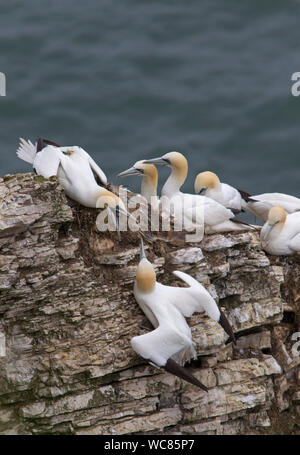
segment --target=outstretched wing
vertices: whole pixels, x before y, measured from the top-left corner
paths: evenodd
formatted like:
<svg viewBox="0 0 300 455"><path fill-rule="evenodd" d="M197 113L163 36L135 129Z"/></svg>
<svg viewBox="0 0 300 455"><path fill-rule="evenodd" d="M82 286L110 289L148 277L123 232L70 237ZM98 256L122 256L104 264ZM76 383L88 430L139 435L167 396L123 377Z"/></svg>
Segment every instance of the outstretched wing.
<svg viewBox="0 0 300 455"><path fill-rule="evenodd" d="M218 308L213 298L203 286L192 277L184 272L178 271L173 271L173 274L179 278L190 286L187 290L187 288L169 287L172 293L173 289L172 301L172 305L176 307L181 313L184 317L190 317L196 312L202 312L210 308L215 308L215 317L218 318Z"/></svg>
<svg viewBox="0 0 300 455"><path fill-rule="evenodd" d="M93 159L83 148L77 146L75 147L71 147L77 150L75 151L87 160L95 176L97 183L102 184L107 184L107 178L105 174L102 170L96 163Z"/></svg>

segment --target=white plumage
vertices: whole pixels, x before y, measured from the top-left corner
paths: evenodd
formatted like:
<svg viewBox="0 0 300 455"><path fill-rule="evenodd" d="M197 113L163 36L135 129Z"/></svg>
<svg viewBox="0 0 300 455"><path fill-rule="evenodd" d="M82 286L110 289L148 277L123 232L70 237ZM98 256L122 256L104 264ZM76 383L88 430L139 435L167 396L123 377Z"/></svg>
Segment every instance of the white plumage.
<svg viewBox="0 0 300 455"><path fill-rule="evenodd" d="M47 142L43 143L44 147L39 151L37 151L37 146L33 145L31 141L26 142L24 139L20 139L20 145L17 152L18 157L32 164L37 174L47 178L56 175L59 181L65 190L67 195L81 204L87 207L95 208L100 194L99 191L105 189L97 183L95 179L95 174L102 184L107 184L107 179L104 173L86 151L77 146L67 147L62 147L51 145L47 145Z"/></svg>
<svg viewBox="0 0 300 455"><path fill-rule="evenodd" d="M290 214L286 214L285 210L279 206L275 206L270 209L267 220L261 230L260 236L263 249L270 254L275 255L290 255L300 252L300 212Z"/></svg>
<svg viewBox="0 0 300 455"><path fill-rule="evenodd" d="M246 204L242 197L241 192L233 187L225 183L221 183L218 177L215 173L208 171L197 174L194 184L196 194L203 194L219 203L225 207L231 210L235 213L242 211Z"/></svg>
<svg viewBox="0 0 300 455"><path fill-rule="evenodd" d="M60 147L50 141L39 139L35 146L30 142L20 138L20 145L17 151L18 157L32 164L36 173L46 178L53 176L57 176L60 183L69 197L86 207L95 208L101 208L108 207L113 218L117 230L120 236L117 214L122 212L127 216L131 216L126 210L123 202L120 198L97 183L96 179L103 184L107 184L107 179L104 173L86 151L77 146L67 147Z"/></svg>
<svg viewBox="0 0 300 455"><path fill-rule="evenodd" d="M166 165L172 168L171 174L164 185L161 192L161 202L165 197L171 202L171 212L175 217L180 215L182 211L187 224L190 227L204 224L205 233L224 232L246 230L247 226L237 221L233 221L234 217L233 212L214 200L205 196L190 194L181 192L180 189L186 179L188 170L188 164L186 159L182 154L175 152L170 152L159 158L143 161L146 163L162 165Z"/></svg>
<svg viewBox="0 0 300 455"><path fill-rule="evenodd" d="M231 327L224 313L220 311L216 303L205 288L192 277L183 272L177 271L173 273L190 287L178 287L166 286L156 281L156 276L153 266L146 258L142 241L141 244L141 258L138 266L134 288L134 294L137 302L144 313L156 329L147 334L135 337L131 341L132 348L142 357L196 385L203 388L203 386L195 383L196 379L180 366L196 356L190 328L184 317L190 317L195 312L204 312L213 319L219 322L235 343L235 338Z"/></svg>
<svg viewBox="0 0 300 455"><path fill-rule="evenodd" d="M265 193L263 194L255 195L251 196L251 200L246 204L246 209L258 218L265 222L267 220L269 211L272 207L276 206L280 206L289 214L293 213L300 210L300 199L296 197L280 193Z"/></svg>

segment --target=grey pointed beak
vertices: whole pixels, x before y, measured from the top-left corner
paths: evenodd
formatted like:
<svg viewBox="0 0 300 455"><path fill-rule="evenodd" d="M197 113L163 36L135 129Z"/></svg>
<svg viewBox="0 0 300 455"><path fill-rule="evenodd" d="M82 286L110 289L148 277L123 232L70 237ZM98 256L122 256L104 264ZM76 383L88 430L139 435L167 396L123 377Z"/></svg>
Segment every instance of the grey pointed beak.
<svg viewBox="0 0 300 455"><path fill-rule="evenodd" d="M224 313L220 309L220 318L218 322L229 336L229 341L232 341L235 345L236 343L236 339L232 328L227 318Z"/></svg>
<svg viewBox="0 0 300 455"><path fill-rule="evenodd" d="M117 206L114 208L109 207L110 212L112 215L116 228L116 229L118 236L119 241L121 240L121 236L119 222L118 213L119 215L119 206Z"/></svg>
<svg viewBox="0 0 300 455"><path fill-rule="evenodd" d="M140 261L145 258L146 258L146 255L144 245L142 238L141 237L140 244Z"/></svg>
<svg viewBox="0 0 300 455"><path fill-rule="evenodd" d="M144 160L144 163L147 164L165 165L169 165L170 163L168 159L165 159L161 157L160 158L156 158L148 160Z"/></svg>
<svg viewBox="0 0 300 455"><path fill-rule="evenodd" d="M265 241L266 241L271 232L275 225L276 224L273 224L267 223L266 229L263 236L262 240Z"/></svg>
<svg viewBox="0 0 300 455"><path fill-rule="evenodd" d="M122 172L117 175L117 177L123 177L135 175L143 176L143 171L137 169L134 167L129 168L129 169Z"/></svg>

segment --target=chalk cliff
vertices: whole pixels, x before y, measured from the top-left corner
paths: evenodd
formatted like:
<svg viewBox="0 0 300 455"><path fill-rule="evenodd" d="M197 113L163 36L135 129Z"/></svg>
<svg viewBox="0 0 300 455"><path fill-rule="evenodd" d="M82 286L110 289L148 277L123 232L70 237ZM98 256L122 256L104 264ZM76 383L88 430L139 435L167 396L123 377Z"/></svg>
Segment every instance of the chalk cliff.
<svg viewBox="0 0 300 455"><path fill-rule="evenodd" d="M124 233L119 243L115 233L98 233L95 225L97 211L84 208L69 200L55 178L47 180L32 174L5 175L0 181L0 331L5 337L5 351L0 358L0 434L67 434L266 434L271 433L300 434L300 350L295 333L300 331L300 262L297 257L281 258L268 256L260 249L258 232L206 236L200 244L184 244L178 237L158 235L154 243L147 246L147 254L156 267L158 279L166 283L182 285L171 272L176 269L188 272L205 285L228 316L238 337L237 347L225 344L227 336L218 324L199 314L188 319L197 347L198 359L189 366L194 375L210 388L206 393L146 363L131 350L130 339L149 330L145 318L135 301L132 290L139 253L139 238L133 233Z"/></svg>

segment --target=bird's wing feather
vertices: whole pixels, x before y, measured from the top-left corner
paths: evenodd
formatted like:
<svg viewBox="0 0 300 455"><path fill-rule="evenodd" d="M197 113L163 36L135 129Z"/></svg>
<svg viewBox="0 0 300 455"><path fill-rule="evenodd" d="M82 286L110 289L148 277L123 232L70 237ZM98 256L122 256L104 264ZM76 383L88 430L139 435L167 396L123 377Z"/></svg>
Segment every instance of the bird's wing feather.
<svg viewBox="0 0 300 455"><path fill-rule="evenodd" d="M75 146L74 149L76 148L76 152L88 160L90 166L92 170L96 177L97 178L95 179L100 181L96 183L104 184L107 185L107 178L105 174L102 170L96 163L90 155L83 149L81 147Z"/></svg>
<svg viewBox="0 0 300 455"><path fill-rule="evenodd" d="M190 344L187 338L179 333L172 325L165 321L160 324L158 328L146 334L132 338L131 343L133 349L142 357L153 362L159 366L165 366L169 358L191 344L193 343L190 340Z"/></svg>
<svg viewBox="0 0 300 455"><path fill-rule="evenodd" d="M290 241L289 243L289 247L296 252L300 252L300 233L299 233L293 237Z"/></svg>
<svg viewBox="0 0 300 455"><path fill-rule="evenodd" d="M175 294L172 300L172 304L181 312L183 316L188 317L192 316L196 312L201 312L206 311L210 308L215 310L217 316L218 312L217 306L213 298L200 282L189 275L181 271L173 271L173 274L182 280L190 286L190 288L182 288L184 294L184 289L187 297L181 296L178 292L179 288L172 288L177 290L177 300Z"/></svg>
<svg viewBox="0 0 300 455"><path fill-rule="evenodd" d="M207 198L204 196L200 196L203 200L202 204L199 204L195 207L189 208L186 212L187 216L195 222L202 219L204 215L204 220L205 224L210 225L215 225L228 220L229 219L234 217L234 214L228 209L223 206L212 199Z"/></svg>
<svg viewBox="0 0 300 455"><path fill-rule="evenodd" d="M36 155L33 165L37 173L37 174L41 175L46 178L48 178L54 175L57 175L58 169L63 155L59 148L50 145L46 147Z"/></svg>
<svg viewBox="0 0 300 455"><path fill-rule="evenodd" d="M21 159L31 164L33 164L36 154L36 145L33 145L31 141L29 140L27 141L20 137L20 141L19 146L17 150L17 156Z"/></svg>

